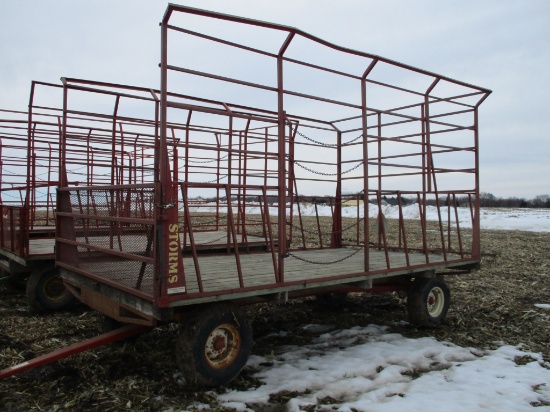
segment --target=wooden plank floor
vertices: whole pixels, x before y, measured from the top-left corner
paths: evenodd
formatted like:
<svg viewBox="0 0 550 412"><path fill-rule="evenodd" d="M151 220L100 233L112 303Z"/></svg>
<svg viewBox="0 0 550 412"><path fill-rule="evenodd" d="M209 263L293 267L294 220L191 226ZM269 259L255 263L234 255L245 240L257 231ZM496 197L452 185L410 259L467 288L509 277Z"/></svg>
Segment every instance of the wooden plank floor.
<svg viewBox="0 0 550 412"><path fill-rule="evenodd" d="M363 251L349 248L336 249L313 250L292 252L295 256L315 263L310 263L292 256L285 259L285 282L325 281L332 276L356 274L363 277L364 263ZM140 262L130 262L126 261L110 262L93 260L81 263L80 268L131 288L136 288L145 293L151 295L153 291L153 266L149 264L142 267ZM203 286L203 292L218 292L227 291L238 292L240 286L235 255L219 254L221 255L199 255L198 260ZM268 253L241 254L240 258L244 287L277 287L274 271L272 255ZM191 256L185 256L184 263L188 293L192 294L199 293L194 261ZM370 249L370 271L384 271L388 269L384 251ZM390 267L394 270L407 267L404 253L389 251ZM425 255L411 253L409 257L411 265L425 265ZM430 255L430 263L443 262L443 255ZM137 288L140 270L144 272L139 288Z"/></svg>
<svg viewBox="0 0 550 412"><path fill-rule="evenodd" d="M364 272L364 251L348 248L336 249L313 250L293 252L284 262L285 266L285 282L292 282L326 278L340 275L357 274ZM222 255L198 257L198 263L205 292L240 288L236 259L234 255ZM253 254L240 254L240 260L244 283L244 287L249 287L275 284L275 272L271 253ZM194 260L190 257L185 257L184 261L187 283L189 293L199 293ZM384 252L376 250L369 250L369 271L387 270L387 264ZM395 269L407 267L405 254L400 252L389 252L390 268ZM422 265L426 263L425 256L421 254L409 254L410 265ZM443 262L443 255L430 255L430 262Z"/></svg>
<svg viewBox="0 0 550 412"><path fill-rule="evenodd" d="M329 264L312 264L291 256L285 260L285 281L289 282L317 280L340 275L357 274L362 274L364 260L362 251L341 262ZM234 255L198 256L201 279L203 283L204 292L213 292L240 288L236 259ZM271 253L256 254L241 254L240 258L244 287L265 286L275 284L275 273ZM96 262L92 264L89 270L132 287L136 284L137 275L127 273L124 265L128 266L128 262L122 262L122 267L116 264ZM318 262L329 262L348 257L354 253L355 249L331 249L294 252L293 254L307 260ZM184 257L184 263L188 292L195 293L199 292L194 261L192 257ZM370 271L382 271L388 269L384 253L377 250L370 250ZM389 252L391 269L406 268L405 254L397 252ZM146 293L151 290L152 267L148 266L141 288ZM409 255L411 265L425 265L425 256L418 254ZM431 263L443 262L443 257L439 255L430 255Z"/></svg>
<svg viewBox="0 0 550 412"><path fill-rule="evenodd" d="M358 280L365 279L364 250L355 248L296 251L284 260L285 270L285 282L296 282L305 287L305 282L330 282L335 283L350 282L354 279L336 280L332 278L339 276L355 275ZM191 254L185 252L183 257L188 294L199 294L198 273L202 280L203 292L215 293L224 291L237 292L242 288L238 277L237 259L234 253L198 254L196 264ZM149 295L153 294L153 265L127 260L92 258L86 260L84 255L79 265L81 269L133 289L137 289ZM273 258L270 252L260 253L247 253L241 249L239 253L241 269L243 277L243 288L266 288L262 293L269 293L269 289L281 286L276 282ZM418 266L417 270L423 270L426 264L426 257L419 253L409 253L409 265L403 252L388 252L389 268L384 251L373 249L369 250L369 272L405 270L411 266ZM120 239L125 252L143 254L146 244L145 236L129 235ZM196 232L195 243L205 244L226 246L226 234L222 232ZM90 237L91 242L97 246L108 247L109 237ZM441 268L446 266L442 255L429 254L430 263L441 263ZM254 241L265 244L265 239L249 237L249 242ZM42 247L48 242L54 239L42 239ZM53 243L51 243L51 250L53 254ZM448 257L453 260L459 257Z"/></svg>
<svg viewBox="0 0 550 412"><path fill-rule="evenodd" d="M216 231L214 232L198 232L194 233L194 238L197 248L203 249L223 247L227 245L227 232ZM29 254L31 259L38 255L43 258L54 257L55 238L31 239L29 241ZM142 235L128 235L121 237L122 250L129 253L142 253L146 246L146 237ZM108 248L110 241L109 237L105 236L89 236L90 241L92 245ZM265 245L265 239L257 236L247 235L247 243L252 246L257 245ZM243 246L243 239L242 234L237 234L237 242ZM184 238L183 234L180 234L180 240L183 246ZM190 249L189 238L187 238L187 244L185 249ZM118 238L115 236L115 247L118 247Z"/></svg>

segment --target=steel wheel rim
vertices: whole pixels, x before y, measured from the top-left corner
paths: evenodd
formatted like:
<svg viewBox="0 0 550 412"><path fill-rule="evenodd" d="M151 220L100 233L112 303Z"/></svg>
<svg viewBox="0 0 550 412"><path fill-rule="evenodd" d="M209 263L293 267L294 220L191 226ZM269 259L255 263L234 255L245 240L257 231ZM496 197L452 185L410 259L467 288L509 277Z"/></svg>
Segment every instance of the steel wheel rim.
<svg viewBox="0 0 550 412"><path fill-rule="evenodd" d="M60 276L54 276L46 281L43 286L43 293L50 301L60 302L64 300L70 292L66 289Z"/></svg>
<svg viewBox="0 0 550 412"><path fill-rule="evenodd" d="M435 287L430 290L428 295L426 303L428 312L431 317L437 317L441 315L443 311L445 303L445 298L443 290L439 287Z"/></svg>
<svg viewBox="0 0 550 412"><path fill-rule="evenodd" d="M217 369L226 368L234 362L238 356L241 346L241 341L240 334L236 326L226 323L218 326L210 333L206 341L204 352L205 358L210 367Z"/></svg>

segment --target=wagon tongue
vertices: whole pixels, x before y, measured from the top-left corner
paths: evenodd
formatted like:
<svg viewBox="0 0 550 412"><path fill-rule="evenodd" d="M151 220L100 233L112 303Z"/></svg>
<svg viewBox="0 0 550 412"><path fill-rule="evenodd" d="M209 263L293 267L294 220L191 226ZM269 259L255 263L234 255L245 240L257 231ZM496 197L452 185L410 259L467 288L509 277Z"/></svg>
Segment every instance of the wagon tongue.
<svg viewBox="0 0 550 412"><path fill-rule="evenodd" d="M81 342L54 351L37 357L14 366L4 369L0 371L0 379L6 378L11 376L39 366L45 365L81 352L124 339L141 333L151 328L140 325L128 325L120 328Z"/></svg>

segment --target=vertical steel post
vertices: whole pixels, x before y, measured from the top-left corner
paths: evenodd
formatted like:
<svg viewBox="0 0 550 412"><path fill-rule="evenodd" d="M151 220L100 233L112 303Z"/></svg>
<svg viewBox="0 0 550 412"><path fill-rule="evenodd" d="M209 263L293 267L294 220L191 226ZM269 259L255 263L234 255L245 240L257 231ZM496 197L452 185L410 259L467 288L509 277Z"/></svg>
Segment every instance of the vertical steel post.
<svg viewBox="0 0 550 412"><path fill-rule="evenodd" d="M369 229L369 208L368 204L369 194L369 189L368 154L367 105L367 99L366 80L371 71L372 71L379 60L374 59L370 64L361 77L361 115L362 121L363 149L363 184L364 202L363 206L364 216L364 234L363 238L364 254L364 271L369 272L369 240L370 236Z"/></svg>
<svg viewBox="0 0 550 412"><path fill-rule="evenodd" d="M178 187L172 183L167 144L167 132L168 122L167 118L168 98L168 25L173 5L169 5L161 24L161 73L160 130L159 143L157 147L158 153L158 178L155 178L157 192L160 188L160 201L157 205L158 214L156 223L158 234L158 249L156 255L156 270L158 274L156 278L160 283L160 289L162 305L166 305L169 300L175 299L178 294L186 293L186 283L180 241L178 219Z"/></svg>
<svg viewBox="0 0 550 412"><path fill-rule="evenodd" d="M295 202L295 195L297 194L296 187L296 183L294 167L295 151L295 139L297 128L293 129L291 120L287 118L288 125L289 145L289 154L288 181L287 185L288 189L288 196L290 200L289 209L289 226L289 244L291 244L293 240L293 209Z"/></svg>
<svg viewBox="0 0 550 412"><path fill-rule="evenodd" d="M61 132L59 138L59 190L57 194L56 203L56 210L59 212L71 212L72 210L70 199L70 193L68 190L68 180L66 170L67 135L68 117L68 85L65 78L61 78L63 85L63 118ZM71 240L75 240L74 225L74 220L70 217L64 217L56 214L56 238ZM75 265L78 258L77 247L56 241L55 253L57 261Z"/></svg>
<svg viewBox="0 0 550 412"><path fill-rule="evenodd" d="M286 235L286 190L285 186L286 182L286 148L285 125L286 114L284 110L284 94L283 71L283 55L290 44L295 34L294 32L290 32L282 46L277 57L277 83L278 105L278 200L278 282L284 282L284 258L287 246Z"/></svg>
<svg viewBox="0 0 550 412"><path fill-rule="evenodd" d="M331 242L331 247L340 248L342 245L342 173L342 132L333 125L330 125L337 130L337 151L336 155L337 159L337 178L335 198L335 204L333 216L333 220Z"/></svg>
<svg viewBox="0 0 550 412"><path fill-rule="evenodd" d="M474 109L474 141L475 181L475 201L472 225L473 232L472 249L472 258L477 259L481 259L480 220L480 202L479 179L479 140L478 117L478 107L484 99L482 99Z"/></svg>
<svg viewBox="0 0 550 412"><path fill-rule="evenodd" d="M232 189L233 153L233 116L229 110L229 119L228 142L228 161L227 180L228 184L226 186L226 200L229 209L231 203ZM231 237L229 215L228 216L228 221L226 241L227 247L227 254L231 254Z"/></svg>
<svg viewBox="0 0 550 412"><path fill-rule="evenodd" d="M377 116L378 128L377 126L378 138L377 146L378 150L378 190L382 192L382 138L381 140L382 134L382 124L381 126L382 119L381 117L382 113L378 112Z"/></svg>
<svg viewBox="0 0 550 412"><path fill-rule="evenodd" d="M27 152L27 156L29 160L27 163L27 169L26 190L25 203L22 205L27 208L31 207L30 204L31 193L34 189L30 187L35 185L29 181L34 178L35 172L31 167L32 162L30 160L31 156L34 152L34 129L32 128L33 120L34 95L35 91L35 83L36 82L32 81L31 86L31 90L29 99L28 122L28 133ZM22 233L23 237L28 240L29 238L28 233ZM25 225L27 231L28 231L29 225Z"/></svg>

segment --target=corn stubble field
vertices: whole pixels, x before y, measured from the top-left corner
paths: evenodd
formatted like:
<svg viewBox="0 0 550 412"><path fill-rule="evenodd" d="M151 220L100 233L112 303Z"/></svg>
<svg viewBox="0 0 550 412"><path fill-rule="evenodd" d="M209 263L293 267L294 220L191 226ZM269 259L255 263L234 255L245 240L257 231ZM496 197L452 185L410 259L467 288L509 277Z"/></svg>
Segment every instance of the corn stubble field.
<svg viewBox="0 0 550 412"><path fill-rule="evenodd" d="M429 336L465 347L495 348L502 344L520 345L524 351L542 352L545 360L550 361L550 332L548 312L534 306L538 303L550 303L550 233L482 230L482 252L485 257L481 270L461 276L449 275L445 278L451 290L451 306L445 324L435 329L419 329L407 323L406 298L403 293L351 294L346 303L335 308L311 298L293 300L284 305L262 304L246 308L254 329L253 355L269 356L280 345L308 343L320 333L303 327L311 323L335 325L339 329L376 324L389 326L389 330L411 338ZM213 392L190 387L180 380L174 361L174 342L179 326L172 324L154 329L128 342L106 346L0 381L0 409L6 411L32 410L43 411L83 410L92 411L140 410L179 411L196 402L209 404L212 411L231 411L218 405ZM96 312L77 306L68 311L44 316L30 314L22 293L0 285L0 369L64 346L98 335L101 331L100 318ZM245 369L229 388L250 389L262 385ZM283 393L271 396L272 411L281 410L290 395ZM330 220L322 217L321 222L324 231L330 231ZM317 223L310 218L307 223L314 232ZM315 244L315 236L311 235L307 244ZM412 240L420 236L407 231ZM344 219L344 227L354 222ZM228 388L217 388L221 393Z"/></svg>

